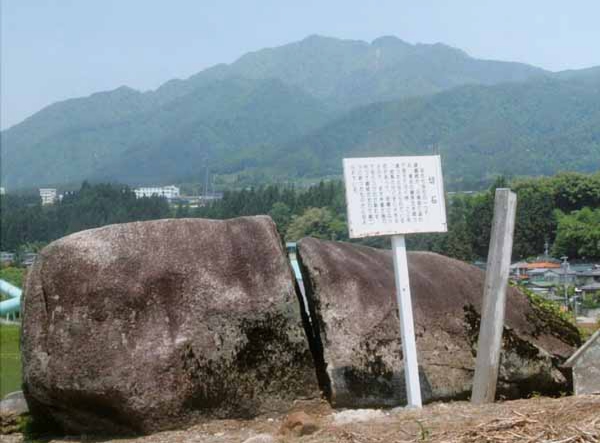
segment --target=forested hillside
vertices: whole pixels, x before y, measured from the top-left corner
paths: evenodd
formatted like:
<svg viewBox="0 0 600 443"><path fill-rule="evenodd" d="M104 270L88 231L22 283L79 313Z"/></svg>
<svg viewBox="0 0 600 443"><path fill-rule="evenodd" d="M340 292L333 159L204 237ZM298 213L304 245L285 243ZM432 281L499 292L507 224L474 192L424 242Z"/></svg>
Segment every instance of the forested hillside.
<svg viewBox="0 0 600 443"><path fill-rule="evenodd" d="M462 188L480 187L496 174L547 174L566 169L589 171L598 167L600 159L599 122L600 69L591 69L553 74L528 65L475 59L457 49L442 45L412 45L393 37L382 37L370 43L313 36L296 43L249 53L231 64L214 66L186 80L171 80L155 91L141 92L125 87L51 105L2 134L2 185L11 189L79 183L84 180L124 182L131 185L197 182L207 168L220 176L239 177L238 186L284 180L320 177L339 174L343 155L379 155L429 153L434 145L445 158L445 173L453 187Z"/></svg>
<svg viewBox="0 0 600 443"><path fill-rule="evenodd" d="M203 169L206 164L215 165L222 170L244 168L244 160L252 161L259 153L291 140L319 127L329 118L330 113L321 102L301 90L288 86L277 80L255 80L234 79L214 82L189 94L158 105L142 94L125 88L91 97L93 101L93 115L86 114L82 100L73 100L51 107L3 134L2 169L2 181L13 187L25 187L29 185L70 183L88 179L116 179L129 183L144 183L185 178L193 173ZM38 132L43 137L34 138Z"/></svg>
<svg viewBox="0 0 600 443"><path fill-rule="evenodd" d="M341 159L345 156L407 155L432 153L433 148L443 156L445 178L456 187L470 189L482 181L490 180L496 175L537 175L569 170L593 172L600 169L600 80L596 85L586 81L573 80L565 81L545 79L519 83L511 83L493 86L466 86L426 97L375 104L358 109L304 138L293 142L280 152L278 158L269 162L274 165L273 174L281 170L301 176L321 176L341 173Z"/></svg>

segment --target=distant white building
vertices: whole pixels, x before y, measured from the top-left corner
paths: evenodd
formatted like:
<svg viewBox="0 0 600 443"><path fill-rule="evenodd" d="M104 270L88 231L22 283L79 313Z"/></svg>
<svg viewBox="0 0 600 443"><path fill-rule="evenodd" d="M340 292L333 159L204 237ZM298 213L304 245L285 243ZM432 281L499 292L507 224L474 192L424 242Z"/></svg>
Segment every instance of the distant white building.
<svg viewBox="0 0 600 443"><path fill-rule="evenodd" d="M6 191L4 187L0 187L0 195L5 195L6 193Z"/></svg>
<svg viewBox="0 0 600 443"><path fill-rule="evenodd" d="M53 188L40 188L39 191L40 196L42 201L42 205L50 205L55 203L57 199L57 189Z"/></svg>
<svg viewBox="0 0 600 443"><path fill-rule="evenodd" d="M180 189L173 185L168 186L158 187L141 187L134 190L137 198L157 196L160 197L164 197L169 200L179 198L180 194Z"/></svg>
<svg viewBox="0 0 600 443"><path fill-rule="evenodd" d="M0 251L0 264L4 265L9 264L11 264L15 262L15 258L16 254L14 253L9 252L5 251Z"/></svg>

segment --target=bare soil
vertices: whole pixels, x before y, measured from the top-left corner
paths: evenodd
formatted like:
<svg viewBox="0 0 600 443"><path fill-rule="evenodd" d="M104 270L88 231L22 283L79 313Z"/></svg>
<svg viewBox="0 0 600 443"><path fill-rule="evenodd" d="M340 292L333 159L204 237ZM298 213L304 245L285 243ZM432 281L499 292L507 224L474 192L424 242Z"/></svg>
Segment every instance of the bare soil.
<svg viewBox="0 0 600 443"><path fill-rule="evenodd" d="M542 397L524 400L508 401L477 407L465 402L438 403L427 405L421 410L398 409L385 411L377 418L364 421L357 420L349 424L335 424L336 413L324 402L300 402L295 405L294 411L303 410L314 418L318 427L316 432L306 436L282 435L278 432L286 415L262 416L253 420L213 420L198 424L186 430L168 431L142 437L121 439L82 437L67 437L51 440L56 443L79 441L134 443L169 443L190 442L223 443L242 442L251 437L265 433L273 435L278 443L307 443L318 442L345 443L444 442L547 442L559 443L582 442L600 442L600 396L573 396L554 399ZM23 435L0 436L2 442L15 443L23 441Z"/></svg>

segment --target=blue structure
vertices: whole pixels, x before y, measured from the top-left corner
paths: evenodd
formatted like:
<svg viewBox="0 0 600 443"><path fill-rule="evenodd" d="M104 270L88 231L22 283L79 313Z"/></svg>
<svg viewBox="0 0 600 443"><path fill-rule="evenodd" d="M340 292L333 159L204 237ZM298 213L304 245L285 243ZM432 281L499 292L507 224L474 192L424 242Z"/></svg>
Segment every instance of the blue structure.
<svg viewBox="0 0 600 443"><path fill-rule="evenodd" d="M302 275L298 261L297 256L297 246L296 242L286 242L286 249L288 254L288 258L294 274L294 276L299 287L303 301L304 309L310 321L311 319L309 307Z"/></svg>
<svg viewBox="0 0 600 443"><path fill-rule="evenodd" d="M9 299L4 301L0 302L0 316L8 316L12 314L14 316L20 312L22 291L21 289L3 280L0 280L0 293L1 293L9 297Z"/></svg>

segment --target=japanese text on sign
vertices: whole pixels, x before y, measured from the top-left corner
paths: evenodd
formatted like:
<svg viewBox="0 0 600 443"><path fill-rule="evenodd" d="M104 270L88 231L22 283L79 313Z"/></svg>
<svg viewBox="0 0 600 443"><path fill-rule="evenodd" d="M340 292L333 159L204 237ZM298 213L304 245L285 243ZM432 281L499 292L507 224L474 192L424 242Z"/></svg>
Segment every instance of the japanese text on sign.
<svg viewBox="0 0 600 443"><path fill-rule="evenodd" d="M447 232L444 195L440 156L430 156L353 158L343 160L350 238L356 238L369 236L432 232Z"/></svg>

